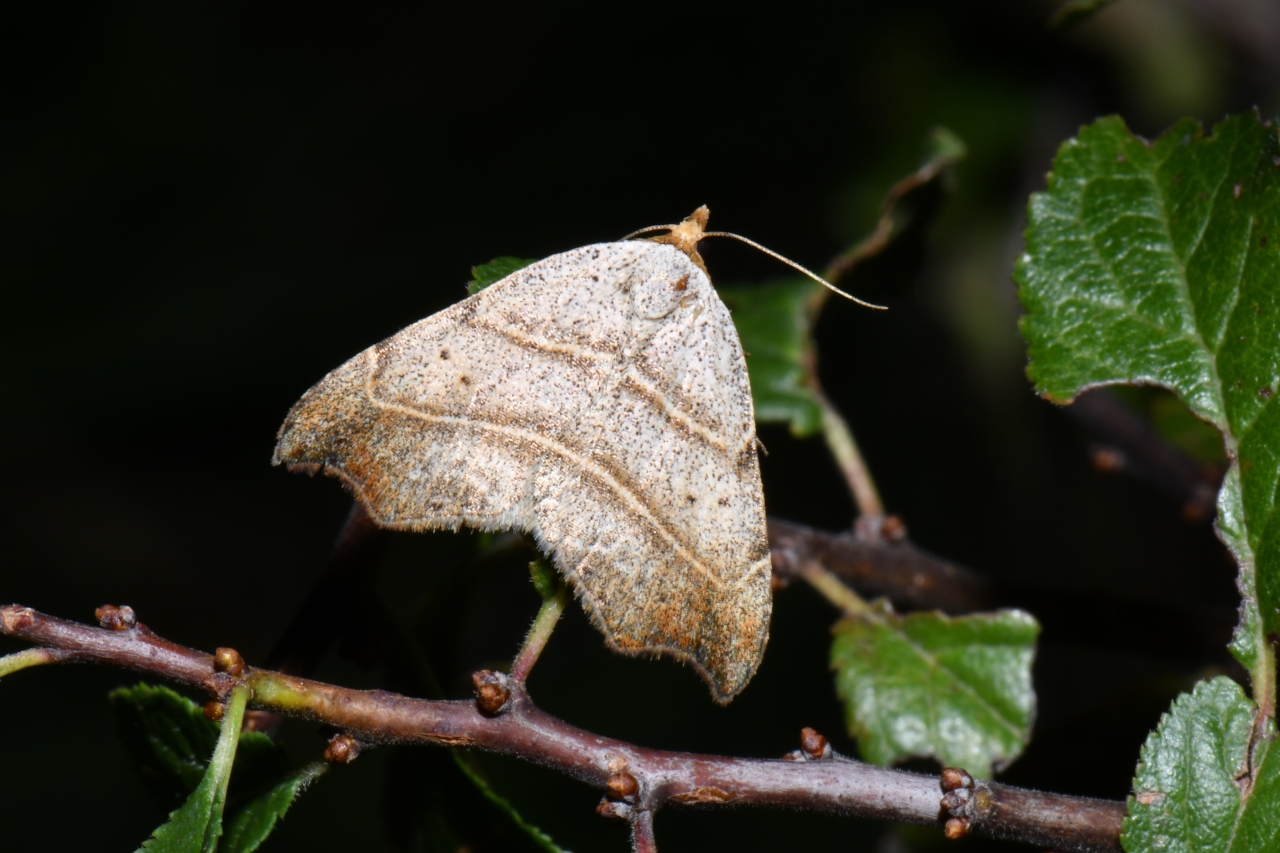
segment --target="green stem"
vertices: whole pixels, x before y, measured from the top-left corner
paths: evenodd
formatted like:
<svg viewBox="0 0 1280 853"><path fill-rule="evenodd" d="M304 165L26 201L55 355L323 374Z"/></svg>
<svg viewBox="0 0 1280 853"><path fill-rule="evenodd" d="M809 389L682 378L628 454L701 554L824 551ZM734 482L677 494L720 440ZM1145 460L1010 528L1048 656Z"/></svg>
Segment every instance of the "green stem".
<svg viewBox="0 0 1280 853"><path fill-rule="evenodd" d="M1269 740L1267 733L1274 723L1276 712L1276 661L1274 645L1263 638L1259 645L1259 654L1251 673L1251 691L1256 707L1251 728L1249 744L1249 771L1248 790L1252 790L1252 785L1257 781L1258 767L1253 761L1258 748Z"/></svg>
<svg viewBox="0 0 1280 853"><path fill-rule="evenodd" d="M800 572L801 577L832 604L850 616L872 616L875 612L874 608L829 571L816 563L805 563Z"/></svg>
<svg viewBox="0 0 1280 853"><path fill-rule="evenodd" d="M245 712L251 693L249 686L241 684L233 689L228 699L222 720L219 738L210 766L225 766L227 770L225 779L221 780L222 792L225 801L226 786L230 777L230 769L233 763ZM219 760L226 764L219 764Z"/></svg>
<svg viewBox="0 0 1280 853"><path fill-rule="evenodd" d="M825 394L818 376L818 359L812 333L818 315L830 292L819 288L810 299L806 308L810 333L807 338L801 362L809 388L821 414L824 438L850 491L860 514L866 516L883 516L884 508L870 471L863 458L848 424L835 406Z"/></svg>
<svg viewBox="0 0 1280 853"><path fill-rule="evenodd" d="M1276 665L1275 646L1264 638L1254 670L1251 674L1251 684L1253 696L1262 718L1276 718Z"/></svg>
<svg viewBox="0 0 1280 853"><path fill-rule="evenodd" d="M205 774L213 774L209 780L214 789L207 823L202 851L212 851L216 849L218 839L223 833L222 819L227 798L227 794L250 691L243 683L233 689L228 699L221 724L219 738ZM192 797L200 796L198 788Z"/></svg>
<svg viewBox="0 0 1280 853"><path fill-rule="evenodd" d="M823 433L826 443L847 483L861 515L868 516L880 516L884 514L883 504L871 474L862 456L849 426L839 412L820 390L815 387L816 395L822 415Z"/></svg>
<svg viewBox="0 0 1280 853"><path fill-rule="evenodd" d="M51 649L32 648L5 656L0 658L0 678L29 667L58 662L58 658Z"/></svg>
<svg viewBox="0 0 1280 853"><path fill-rule="evenodd" d="M265 670L253 670L249 676L248 683L253 695L256 707L284 713L307 714L321 715L332 702L332 698L323 691L315 690L312 682Z"/></svg>
<svg viewBox="0 0 1280 853"><path fill-rule="evenodd" d="M881 252L910 222L910 213L898 214L898 203L908 194L935 180L964 157L966 150L963 142L948 130L938 128L932 134L930 155L917 170L898 181L885 196L876 225L871 232L850 246L829 264L821 277L835 285L859 264ZM822 412L824 435L862 515L883 516L884 508L868 468L859 451L849 426L822 392L818 381L816 353L811 350L805 359L805 370ZM812 333L817 317L831 292L820 288L809 303L809 346L812 347Z"/></svg>
<svg viewBox="0 0 1280 853"><path fill-rule="evenodd" d="M521 649L512 665L510 676L517 684L523 684L553 632L555 627L567 604L567 586L560 583L551 596L545 598Z"/></svg>

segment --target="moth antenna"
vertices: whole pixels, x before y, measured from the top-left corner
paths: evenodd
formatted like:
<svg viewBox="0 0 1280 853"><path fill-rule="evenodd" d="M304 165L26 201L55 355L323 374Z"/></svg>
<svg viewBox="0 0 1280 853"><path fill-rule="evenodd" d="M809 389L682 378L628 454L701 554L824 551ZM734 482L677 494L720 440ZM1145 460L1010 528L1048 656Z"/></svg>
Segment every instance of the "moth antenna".
<svg viewBox="0 0 1280 853"><path fill-rule="evenodd" d="M665 230L669 231L673 230L678 226L672 225L656 225L643 228L633 232L621 238L623 241L632 239L640 235L659 230Z"/></svg>
<svg viewBox="0 0 1280 853"><path fill-rule="evenodd" d="M865 307L876 310L888 310L887 306L870 303L856 297L837 287L812 271L776 252L748 238L729 232L706 232L701 236L708 237L726 237L735 239L747 244L802 273L837 294Z"/></svg>

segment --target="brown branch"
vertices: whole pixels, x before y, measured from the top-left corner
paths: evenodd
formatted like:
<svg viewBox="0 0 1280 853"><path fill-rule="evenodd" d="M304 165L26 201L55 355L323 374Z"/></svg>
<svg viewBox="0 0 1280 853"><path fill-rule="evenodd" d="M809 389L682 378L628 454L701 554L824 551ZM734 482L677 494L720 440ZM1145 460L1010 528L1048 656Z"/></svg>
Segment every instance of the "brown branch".
<svg viewBox="0 0 1280 853"><path fill-rule="evenodd" d="M848 583L865 597L887 596L896 606L914 609L941 609L954 614L989 609L994 601L989 581L974 572L929 553L902 538L860 536L852 533L832 534L771 516L768 520L768 533L775 576L784 581L800 576L806 564L816 562Z"/></svg>
<svg viewBox="0 0 1280 853"><path fill-rule="evenodd" d="M1236 668L1226 649L1238 617L1234 608L1208 605L1176 607L1121 598L1104 591L1072 591L990 580L968 568L925 551L905 538L905 525L884 529L893 518L884 519L880 531L831 533L773 517L768 520L774 575L779 584L803 576L806 567L816 564L839 577L864 598L886 597L899 609L918 610L938 609L953 615L1015 606L1033 613L1043 628L1043 640L1106 648L1122 648L1159 658ZM1169 632L1168 625L1179 625L1179 631Z"/></svg>
<svg viewBox="0 0 1280 853"><path fill-rule="evenodd" d="M1205 521L1213 518L1223 473L1222 468L1196 461L1166 439L1147 418L1132 409L1107 388L1096 388L1078 396L1066 410L1083 425L1101 438L1104 444L1090 448L1095 467L1106 473L1124 472L1148 481L1180 503L1184 518L1189 521Z"/></svg>
<svg viewBox="0 0 1280 853"><path fill-rule="evenodd" d="M656 853L657 849L653 826L653 812L648 810L641 810L636 812L631 820L633 853Z"/></svg>
<svg viewBox="0 0 1280 853"><path fill-rule="evenodd" d="M1120 851L1118 839L1125 803L1039 793L995 784L975 783L964 797L948 787L946 808L938 777L881 768L821 752L793 754L792 760L730 758L649 749L589 733L537 709L520 685L497 673L477 673L478 701L433 701L413 699L380 691L358 691L246 666L233 651L222 650L215 656L182 647L163 639L113 607L100 610L102 629L59 619L16 605L0 608L0 633L58 651L59 661L110 664L162 677L225 699L236 685L245 684L253 690L252 707L322 721L362 744L412 743L470 747L516 756L554 769L607 792L600 811L631 820L638 850L652 850L652 814L665 804L692 806L746 805L794 808L941 826L959 820L966 832L1019 840L1064 851Z"/></svg>

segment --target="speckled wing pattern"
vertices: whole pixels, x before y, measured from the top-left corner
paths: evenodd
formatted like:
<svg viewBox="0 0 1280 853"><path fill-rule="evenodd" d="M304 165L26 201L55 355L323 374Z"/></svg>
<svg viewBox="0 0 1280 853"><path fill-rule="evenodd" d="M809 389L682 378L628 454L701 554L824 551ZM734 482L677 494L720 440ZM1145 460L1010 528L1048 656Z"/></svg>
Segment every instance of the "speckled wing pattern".
<svg viewBox="0 0 1280 853"><path fill-rule="evenodd" d="M770 566L752 403L744 355L728 311L700 267L676 247L646 240L591 245L545 259L370 348L326 376L293 407L280 431L273 462L341 476L377 522L392 529L470 528L529 531L568 581L612 649L631 654L667 654L689 662L705 677L717 701L727 702L751 679L766 646L771 608Z"/></svg>

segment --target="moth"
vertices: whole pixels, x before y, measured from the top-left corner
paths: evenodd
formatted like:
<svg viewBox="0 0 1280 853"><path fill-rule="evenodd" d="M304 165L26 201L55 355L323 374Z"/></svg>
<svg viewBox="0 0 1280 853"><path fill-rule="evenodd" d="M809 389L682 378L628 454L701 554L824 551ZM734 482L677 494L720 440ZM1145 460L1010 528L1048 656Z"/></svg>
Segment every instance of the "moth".
<svg viewBox="0 0 1280 853"><path fill-rule="evenodd" d="M548 257L395 334L329 373L294 405L279 432L272 464L341 478L378 525L401 530L459 529L518 530L530 534L571 587L610 648L622 653L670 656L688 663L705 679L715 699L725 704L741 691L759 666L768 638L771 609L771 569L752 400L744 354L729 312L717 295L696 248L709 218L705 206L658 238L593 244Z"/></svg>

